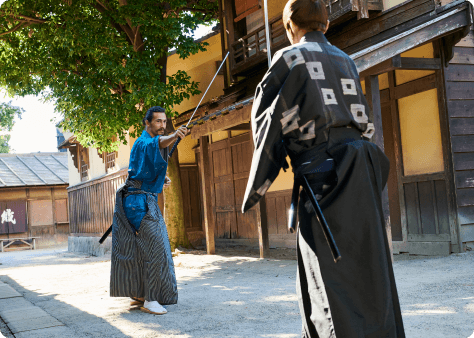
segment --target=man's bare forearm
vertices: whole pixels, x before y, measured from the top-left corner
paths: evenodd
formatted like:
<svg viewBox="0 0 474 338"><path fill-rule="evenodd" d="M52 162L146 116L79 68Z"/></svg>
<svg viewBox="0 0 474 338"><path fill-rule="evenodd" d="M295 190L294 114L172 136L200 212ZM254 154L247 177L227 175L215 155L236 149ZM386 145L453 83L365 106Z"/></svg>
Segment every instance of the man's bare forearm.
<svg viewBox="0 0 474 338"><path fill-rule="evenodd" d="M184 126L180 126L174 133L168 136L161 136L159 140L159 147L161 148L165 148L169 146L175 142L178 138L178 137L182 139L185 137L189 134L189 130Z"/></svg>
<svg viewBox="0 0 474 338"><path fill-rule="evenodd" d="M159 147L161 148L165 148L171 145L176 141L177 137L176 131L170 135L166 136L160 136L159 139Z"/></svg>

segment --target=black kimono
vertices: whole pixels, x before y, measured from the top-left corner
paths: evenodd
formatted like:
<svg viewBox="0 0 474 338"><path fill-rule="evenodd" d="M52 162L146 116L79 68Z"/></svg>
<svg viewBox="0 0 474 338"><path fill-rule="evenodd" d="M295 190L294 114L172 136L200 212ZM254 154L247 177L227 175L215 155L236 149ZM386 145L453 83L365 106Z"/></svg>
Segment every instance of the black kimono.
<svg viewBox="0 0 474 338"><path fill-rule="evenodd" d="M394 338L405 337L382 210L381 195L388 177L389 161L379 147L365 140L372 137L374 128L368 117L369 109L362 91L356 67L350 57L329 43L321 32L308 32L300 42L277 52L270 68L257 88L251 118L255 149L247 188L243 203L243 212L255 205L273 183L281 168L287 168L286 155L290 157L296 179L305 176L317 198L343 258L335 265L328 245L305 192L300 193L299 213L297 290L303 325L302 337L353 337Z"/></svg>

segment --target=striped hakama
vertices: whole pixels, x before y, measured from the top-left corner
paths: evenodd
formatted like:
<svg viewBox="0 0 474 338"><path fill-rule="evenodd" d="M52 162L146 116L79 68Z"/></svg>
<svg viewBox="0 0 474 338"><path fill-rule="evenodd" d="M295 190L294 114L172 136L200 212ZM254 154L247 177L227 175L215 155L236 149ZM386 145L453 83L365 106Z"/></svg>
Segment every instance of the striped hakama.
<svg viewBox="0 0 474 338"><path fill-rule="evenodd" d="M110 292L110 297L143 297L148 301L158 301L161 305L176 304L178 299L177 285L171 251L166 226L162 215L157 203L157 195L141 190L141 182L128 179L116 192L116 202L113 220L112 241L112 254ZM139 231L136 230L126 217L123 205L124 198L131 194L145 194L147 202L147 212L140 225ZM132 192L128 188L134 188Z"/></svg>

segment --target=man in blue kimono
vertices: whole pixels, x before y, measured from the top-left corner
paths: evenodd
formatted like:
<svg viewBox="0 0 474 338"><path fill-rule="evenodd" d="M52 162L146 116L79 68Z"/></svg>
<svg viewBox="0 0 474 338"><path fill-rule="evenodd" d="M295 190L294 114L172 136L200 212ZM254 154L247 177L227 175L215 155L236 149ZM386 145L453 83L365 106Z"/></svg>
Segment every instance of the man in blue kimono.
<svg viewBox="0 0 474 338"><path fill-rule="evenodd" d="M168 153L168 146L173 144L179 138L183 138L190 132L183 126L170 135L164 136L167 120L164 108L156 106L148 110L143 120L145 129L132 147L127 180L117 191L112 231L113 236L112 243L111 277L110 292L111 297L130 297L135 300L135 304L143 304L141 310L148 313L157 314L163 314L168 311L161 305L176 304L178 299L177 286L172 257L166 226L161 212L157 203L157 194L161 193L164 186L169 185L169 180L166 176Z"/></svg>

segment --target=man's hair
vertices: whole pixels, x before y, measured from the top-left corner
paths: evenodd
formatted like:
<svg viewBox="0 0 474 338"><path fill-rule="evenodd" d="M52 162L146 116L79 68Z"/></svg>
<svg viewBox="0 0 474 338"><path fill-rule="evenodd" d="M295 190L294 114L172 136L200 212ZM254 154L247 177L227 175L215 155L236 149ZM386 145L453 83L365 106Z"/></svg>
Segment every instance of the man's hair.
<svg viewBox="0 0 474 338"><path fill-rule="evenodd" d="M142 121L144 127L145 125L146 127L146 120L148 120L148 122L151 122L153 118L154 113L156 112L165 113L165 109L159 106L153 106L147 110L146 114Z"/></svg>
<svg viewBox="0 0 474 338"><path fill-rule="evenodd" d="M301 29L308 31L320 31L324 32L327 24L328 16L325 4L323 0L289 0L286 5L283 12L283 24L286 29L290 31L290 20Z"/></svg>

